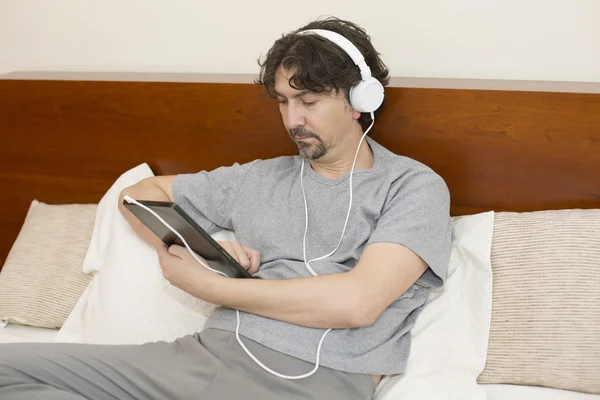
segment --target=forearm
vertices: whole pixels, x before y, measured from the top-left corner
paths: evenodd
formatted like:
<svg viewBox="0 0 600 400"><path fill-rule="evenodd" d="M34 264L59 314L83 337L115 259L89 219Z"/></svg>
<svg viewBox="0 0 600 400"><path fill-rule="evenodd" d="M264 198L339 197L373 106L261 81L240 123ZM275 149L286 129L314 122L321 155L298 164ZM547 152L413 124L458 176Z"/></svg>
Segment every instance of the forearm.
<svg viewBox="0 0 600 400"><path fill-rule="evenodd" d="M312 328L334 328L338 329L353 328L364 325L366 311L360 298L359 286L348 273L342 273L312 277L281 280L243 279L234 279L219 277L214 284L201 290L203 299L212 303L221 305L274 319Z"/></svg>
<svg viewBox="0 0 600 400"><path fill-rule="evenodd" d="M162 245L162 241L148 228L132 213L128 209L124 207L123 202L124 196L127 195L134 199L139 200L169 201L168 195L159 187L148 181L141 181L140 183L126 188L120 193L118 206L119 210L135 232L141 239L155 248Z"/></svg>

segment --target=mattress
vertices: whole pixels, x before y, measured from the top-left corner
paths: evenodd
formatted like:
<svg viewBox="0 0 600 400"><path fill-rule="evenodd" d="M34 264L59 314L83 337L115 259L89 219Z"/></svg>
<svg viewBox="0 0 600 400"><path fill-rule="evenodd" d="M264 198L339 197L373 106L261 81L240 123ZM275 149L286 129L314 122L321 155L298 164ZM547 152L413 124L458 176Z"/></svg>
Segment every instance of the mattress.
<svg viewBox="0 0 600 400"><path fill-rule="evenodd" d="M2 328L0 326L0 343L27 342L51 342L57 334L58 330L26 326L14 324L9 324Z"/></svg>
<svg viewBox="0 0 600 400"><path fill-rule="evenodd" d="M487 400L600 400L600 395L595 395L569 391L542 387L511 385L482 385L486 387Z"/></svg>

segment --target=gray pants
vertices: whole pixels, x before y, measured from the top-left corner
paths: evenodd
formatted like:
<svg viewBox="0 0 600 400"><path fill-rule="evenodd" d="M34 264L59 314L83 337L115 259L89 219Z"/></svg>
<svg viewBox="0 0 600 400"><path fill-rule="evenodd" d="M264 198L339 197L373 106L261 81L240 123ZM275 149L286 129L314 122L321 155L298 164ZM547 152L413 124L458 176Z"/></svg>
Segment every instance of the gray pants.
<svg viewBox="0 0 600 400"><path fill-rule="evenodd" d="M197 334L185 336L173 342L158 342L139 345L119 345L115 346L75 344L0 344L0 400L35 399L51 400L114 399L156 399L175 400L182 399L253 400L289 399L370 400L375 389L375 382L370 376L342 372L322 367L311 377L291 381L271 375L254 363L239 346L234 333L215 329L209 329ZM280 373L288 375L301 375L313 369L313 364L279 353L248 339L242 338L247 347L263 363Z"/></svg>

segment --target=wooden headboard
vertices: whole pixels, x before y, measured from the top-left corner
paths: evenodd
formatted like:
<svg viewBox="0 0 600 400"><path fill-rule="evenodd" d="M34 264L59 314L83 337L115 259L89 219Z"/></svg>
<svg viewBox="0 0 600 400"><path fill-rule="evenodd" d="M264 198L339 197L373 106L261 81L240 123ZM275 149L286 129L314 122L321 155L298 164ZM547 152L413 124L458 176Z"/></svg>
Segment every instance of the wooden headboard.
<svg viewBox="0 0 600 400"><path fill-rule="evenodd" d="M20 229L30 203L34 199L53 204L98 202L121 172L146 161L156 174L176 174L295 153L295 149L284 130L275 101L267 97L261 88L251 84L191 82L13 79L0 79L0 185L2 193L0 212L0 266L5 258ZM428 165L444 177L451 191L453 216L491 210L525 211L568 208L600 208L600 94L522 91L391 87L386 90L387 106L371 131L373 138L394 152L411 157Z"/></svg>

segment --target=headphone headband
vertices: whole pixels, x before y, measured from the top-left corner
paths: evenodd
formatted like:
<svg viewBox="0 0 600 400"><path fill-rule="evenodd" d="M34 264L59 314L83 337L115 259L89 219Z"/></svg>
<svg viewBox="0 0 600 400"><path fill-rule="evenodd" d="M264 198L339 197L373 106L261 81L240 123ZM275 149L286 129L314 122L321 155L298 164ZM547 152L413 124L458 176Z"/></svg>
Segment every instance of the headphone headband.
<svg viewBox="0 0 600 400"><path fill-rule="evenodd" d="M328 39L343 49L350 57L360 70L362 80L365 81L371 77L371 71L369 67L366 63L363 55L352 42L342 35L332 31L321 29L311 29L300 32L300 34L316 34Z"/></svg>
<svg viewBox="0 0 600 400"><path fill-rule="evenodd" d="M319 29L308 29L297 34L315 34L324 37L337 45L349 55L349 56L358 67L361 75L361 81L349 91L350 102L353 108L358 111L369 113L373 112L380 107L383 102L384 94L384 89L381 83L371 75L371 71L359 49L349 40L341 34L329 30Z"/></svg>

